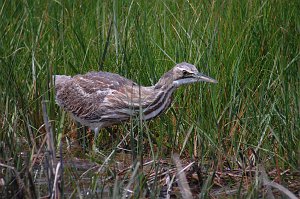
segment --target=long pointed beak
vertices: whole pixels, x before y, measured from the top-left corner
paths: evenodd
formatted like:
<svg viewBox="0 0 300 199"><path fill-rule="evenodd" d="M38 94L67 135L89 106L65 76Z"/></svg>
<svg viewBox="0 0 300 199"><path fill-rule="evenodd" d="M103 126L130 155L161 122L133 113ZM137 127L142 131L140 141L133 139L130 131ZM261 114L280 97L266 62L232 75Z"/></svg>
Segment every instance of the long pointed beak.
<svg viewBox="0 0 300 199"><path fill-rule="evenodd" d="M199 73L194 76L194 77L198 79L198 81L200 81L212 83L218 83L218 81L208 76L201 73Z"/></svg>
<svg viewBox="0 0 300 199"><path fill-rule="evenodd" d="M218 81L212 78L201 73L197 73L199 74L195 74L187 78L179 79L180 80L175 80L173 83L175 87L178 87L182 85L195 83L198 82L203 82L214 83L218 83Z"/></svg>

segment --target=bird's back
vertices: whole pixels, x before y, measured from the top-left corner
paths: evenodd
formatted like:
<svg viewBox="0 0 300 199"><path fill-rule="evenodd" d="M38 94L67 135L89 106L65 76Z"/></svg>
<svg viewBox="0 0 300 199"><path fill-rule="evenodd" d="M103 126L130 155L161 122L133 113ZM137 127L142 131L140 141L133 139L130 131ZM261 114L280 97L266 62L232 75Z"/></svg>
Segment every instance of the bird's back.
<svg viewBox="0 0 300 199"><path fill-rule="evenodd" d="M91 72L84 75L77 75L73 77L61 75L55 75L56 103L68 112L70 112L75 119L84 125L92 127L103 126L102 123L104 123L108 126L115 123L121 122L128 119L131 116L127 114L115 114L116 109L121 109L125 107L124 101L120 100L125 94L124 89L137 85L136 83L117 74L105 72Z"/></svg>
<svg viewBox="0 0 300 199"><path fill-rule="evenodd" d="M133 116L140 116L145 120L151 119L159 115L169 107L171 103L171 95L178 86L189 84L202 81L213 83L217 83L217 81L209 77L198 72L195 66L184 62L177 65L172 69L163 75L155 85L146 87L137 85L136 83L117 74L106 72L93 72L82 75L77 75L73 77L61 75L55 75L56 102L65 110L69 112L78 121L84 125L94 128L100 128L123 122L130 119Z"/></svg>

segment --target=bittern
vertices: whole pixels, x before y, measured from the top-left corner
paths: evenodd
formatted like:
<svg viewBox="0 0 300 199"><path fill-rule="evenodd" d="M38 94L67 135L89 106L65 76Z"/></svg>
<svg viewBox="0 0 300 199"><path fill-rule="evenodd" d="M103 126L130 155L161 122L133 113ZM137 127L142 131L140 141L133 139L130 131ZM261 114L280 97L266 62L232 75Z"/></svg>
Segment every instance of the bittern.
<svg viewBox="0 0 300 199"><path fill-rule="evenodd" d="M97 137L100 128L102 128L128 121L131 117L138 116L142 109L142 120L148 120L153 118L164 112L170 105L172 100L171 95L179 86L199 82L217 83L216 80L198 72L197 68L191 64L183 62L178 64L172 69L163 75L155 85L147 87L141 86L134 82L117 74L106 72L91 72L84 75L77 75L73 77L62 75L55 75L56 101L58 105L71 114L74 119L84 125L89 127L95 131L95 137Z"/></svg>

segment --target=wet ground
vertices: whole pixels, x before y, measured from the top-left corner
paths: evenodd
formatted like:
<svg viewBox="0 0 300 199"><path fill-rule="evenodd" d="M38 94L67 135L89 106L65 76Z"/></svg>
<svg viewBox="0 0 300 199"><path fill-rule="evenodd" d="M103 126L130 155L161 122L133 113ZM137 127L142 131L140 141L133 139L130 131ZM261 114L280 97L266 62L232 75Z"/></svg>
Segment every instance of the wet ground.
<svg viewBox="0 0 300 199"><path fill-rule="evenodd" d="M183 172L188 184L192 196L197 197L204 191L209 198L234 198L240 196L247 196L251 190L256 189L255 182L258 172L257 167L241 169L227 169L212 171L204 167L200 167L198 162L194 160L180 160L181 166L181 170L174 164L174 160L168 159L155 160L144 160L143 169L137 172L143 172L146 184L143 197L149 197L153 187L156 183L156 191L159 191L160 198L182 198L182 194L178 174ZM63 176L59 181L59 185L64 184L63 193L67 198L77 198L79 193L84 198L111 198L113 194L113 190L117 181L122 191L130 197L133 185L128 187L134 169L131 164L132 160L131 154L125 153L116 153L114 156L114 161L106 164L100 163L99 164L87 159L79 158L73 158L68 159L66 157L62 160ZM32 170L32 179L35 186L35 191L38 192L38 198L48 197L49 191L49 178L47 172L46 156L42 153L36 160ZM300 172L291 172L290 170L280 171L280 180L279 178L278 171L274 169L267 172L268 177L273 181L285 187L296 196L300 197ZM259 197L265 197L268 191L265 186L259 186ZM272 193L276 198L281 196L283 192L272 188ZM2 194L8 193L9 187L1 186ZM57 162L62 161L58 157Z"/></svg>

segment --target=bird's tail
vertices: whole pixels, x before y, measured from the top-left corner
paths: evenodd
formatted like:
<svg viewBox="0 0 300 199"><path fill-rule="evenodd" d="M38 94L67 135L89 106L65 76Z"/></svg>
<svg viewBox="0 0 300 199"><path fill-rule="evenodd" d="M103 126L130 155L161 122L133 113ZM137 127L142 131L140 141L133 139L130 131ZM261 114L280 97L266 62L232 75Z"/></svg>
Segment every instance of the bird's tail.
<svg viewBox="0 0 300 199"><path fill-rule="evenodd" d="M53 81L55 85L55 87L59 85L63 85L65 82L71 78L71 76L61 75L54 75L52 76L53 80Z"/></svg>
<svg viewBox="0 0 300 199"><path fill-rule="evenodd" d="M71 76L61 75L54 75L52 76L55 87L55 100L58 105L62 106L62 103L60 99L59 100L59 96L64 87L67 83L67 81L71 79Z"/></svg>

